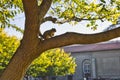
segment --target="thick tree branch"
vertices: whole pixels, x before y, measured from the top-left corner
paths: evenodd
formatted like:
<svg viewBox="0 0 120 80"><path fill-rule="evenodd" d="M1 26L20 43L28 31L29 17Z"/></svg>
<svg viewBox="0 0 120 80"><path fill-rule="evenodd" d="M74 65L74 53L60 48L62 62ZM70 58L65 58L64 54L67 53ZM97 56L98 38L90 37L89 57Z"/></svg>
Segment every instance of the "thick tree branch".
<svg viewBox="0 0 120 80"><path fill-rule="evenodd" d="M33 19L33 15L34 16L38 15L38 11L37 0L32 0L28 1L26 0L22 0L23 4L24 12L25 12L25 16L27 19L30 15Z"/></svg>
<svg viewBox="0 0 120 80"><path fill-rule="evenodd" d="M23 6L25 14L25 29L23 39L23 41L25 37L27 41L30 41L36 38L37 38L37 36L39 28L40 23L39 19L38 15L39 17L38 12L39 12L38 9L38 5L37 0L29 0L31 1L26 0L22 0L23 4ZM30 35L32 36L29 36Z"/></svg>
<svg viewBox="0 0 120 80"><path fill-rule="evenodd" d="M107 41L114 38L120 37L120 27L118 28L104 32L93 34L82 34L70 32L66 33L62 35L57 36L47 40L45 40L42 42L45 49L46 51L48 49L60 47L68 45L77 44L89 44L96 43L100 42Z"/></svg>
<svg viewBox="0 0 120 80"><path fill-rule="evenodd" d="M43 0L40 6L39 7L39 18L42 19L43 19L44 15L45 16L49 9L51 5L53 0L46 0L48 1L44 0Z"/></svg>

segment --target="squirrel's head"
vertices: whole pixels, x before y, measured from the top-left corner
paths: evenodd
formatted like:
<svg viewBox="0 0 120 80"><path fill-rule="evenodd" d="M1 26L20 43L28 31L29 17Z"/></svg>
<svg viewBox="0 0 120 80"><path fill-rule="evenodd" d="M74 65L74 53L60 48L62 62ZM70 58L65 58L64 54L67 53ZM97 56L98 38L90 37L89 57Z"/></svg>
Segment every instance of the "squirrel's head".
<svg viewBox="0 0 120 80"><path fill-rule="evenodd" d="M54 28L52 28L52 31L56 32L56 29Z"/></svg>

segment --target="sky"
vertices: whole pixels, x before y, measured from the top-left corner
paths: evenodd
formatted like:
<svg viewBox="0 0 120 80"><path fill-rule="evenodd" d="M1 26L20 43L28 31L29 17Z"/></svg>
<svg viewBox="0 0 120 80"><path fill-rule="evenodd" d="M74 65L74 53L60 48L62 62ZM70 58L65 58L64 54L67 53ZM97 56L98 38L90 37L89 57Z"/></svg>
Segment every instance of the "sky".
<svg viewBox="0 0 120 80"><path fill-rule="evenodd" d="M42 24L41 29L42 34L43 32L52 28L56 28L57 32L56 31L55 35L59 35L64 33L67 32L74 32L86 34L92 34L101 32L105 29L110 25L111 25L111 23L106 21L106 22L97 21L98 25L97 30L94 31L90 28L86 27L86 21L83 21L77 24L78 25L73 25L68 23L60 24L53 24L53 23L49 21L50 22L44 22L46 23ZM12 24L15 24L21 28L24 29L24 25L25 19L23 12L22 14L17 15L14 20L15 21L11 21ZM8 28L4 30L10 35L12 35L16 36L21 39L22 38L22 34L14 29ZM120 41L120 38L117 38L117 41L119 39ZM116 40L115 38L114 40Z"/></svg>

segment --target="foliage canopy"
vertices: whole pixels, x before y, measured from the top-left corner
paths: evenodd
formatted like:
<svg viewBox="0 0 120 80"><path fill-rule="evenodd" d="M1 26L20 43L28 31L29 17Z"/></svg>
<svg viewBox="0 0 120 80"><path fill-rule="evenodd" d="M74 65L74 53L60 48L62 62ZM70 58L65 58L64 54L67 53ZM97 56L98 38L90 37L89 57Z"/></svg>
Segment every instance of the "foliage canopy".
<svg viewBox="0 0 120 80"><path fill-rule="evenodd" d="M109 21L113 23L114 24L116 24L119 16L120 16L120 0L53 0L53 4L52 4L48 13L48 15L53 16L55 17L57 21L53 21L53 23L62 24L67 22L70 23L71 23L73 20L75 25L77 22L81 22L81 21L85 20L89 22L87 25L87 27L92 27L90 28L94 30L96 29L98 25L97 25L96 21L99 20L102 22L105 21ZM16 0L18 1L14 0L12 1L5 0L1 0L0 3L0 19L1 17L0 26L3 27L7 27L5 26L16 28L18 30L23 31L20 28L12 24L10 24L10 19L12 19L19 13L23 12L22 0ZM42 0L36 0L38 1L38 5L40 5ZM51 19L50 21L52 21Z"/></svg>
<svg viewBox="0 0 120 80"><path fill-rule="evenodd" d="M87 27L91 27L94 31L96 29L98 25L97 25L96 21L99 20L102 22L107 21L109 21L113 23L111 24L116 24L119 16L120 16L120 0L54 0L54 3L51 8L50 13L55 16L57 16L58 19L62 19L62 23L68 22L75 21L75 25L77 21L78 22L79 22L83 20L89 21L89 24L88 22Z"/></svg>
<svg viewBox="0 0 120 80"><path fill-rule="evenodd" d="M70 54L64 52L63 50L59 49L53 49L48 51L47 51L41 54L40 57L39 57L35 60L33 61L30 67L27 72L28 75L31 75L35 77L38 76L42 76L40 77L47 76L54 76L72 74L75 72L76 62L75 64L75 59L70 56Z"/></svg>

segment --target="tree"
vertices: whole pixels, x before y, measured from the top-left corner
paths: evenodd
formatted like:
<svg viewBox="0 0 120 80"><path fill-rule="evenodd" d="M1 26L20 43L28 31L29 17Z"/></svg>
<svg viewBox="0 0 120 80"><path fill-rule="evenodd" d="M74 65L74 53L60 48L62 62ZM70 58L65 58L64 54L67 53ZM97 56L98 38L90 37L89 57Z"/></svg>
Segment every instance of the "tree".
<svg viewBox="0 0 120 80"><path fill-rule="evenodd" d="M14 36L8 36L1 27L0 30L0 43L1 41L0 46L0 75L3 70L7 65L14 53L19 45L19 40Z"/></svg>
<svg viewBox="0 0 120 80"><path fill-rule="evenodd" d="M66 22L70 22L72 21L79 22L83 20L87 20L91 22L92 23L87 26L93 26L93 30L97 25L94 26L96 20L104 21L106 20L110 21L114 24L116 23L117 19L120 15L120 0L110 0L106 2L106 0L100 0L99 2L95 2L96 0L91 1L83 0L42 0L22 0L24 12L25 14L25 28L22 40L21 39L21 43L14 55L10 61L9 64L4 71L0 77L0 80L21 80L23 77L26 71L26 70L33 60L39 56L43 52L50 49L64 46L68 45L77 44L89 44L96 43L100 42L107 41L114 38L120 37L120 27L104 32L93 34L83 34L71 32L68 32L64 34L62 34L46 40L42 40L41 38L38 38L38 35L41 24L47 21L52 21L53 23L57 23L62 24ZM51 13L54 15L52 16L45 16L47 13L49 9L53 10ZM39 5L38 3L40 1ZM53 5L52 3L53 1Z"/></svg>
<svg viewBox="0 0 120 80"><path fill-rule="evenodd" d="M35 60L33 61L27 72L27 75L31 75L35 77L39 76L43 77L50 76L57 76L61 75L61 76L65 75L69 75L74 73L75 71L76 64L75 63L75 59L71 57L70 58L70 54L64 52L63 50L59 49L55 49L47 51L40 55L40 57L39 57Z"/></svg>

